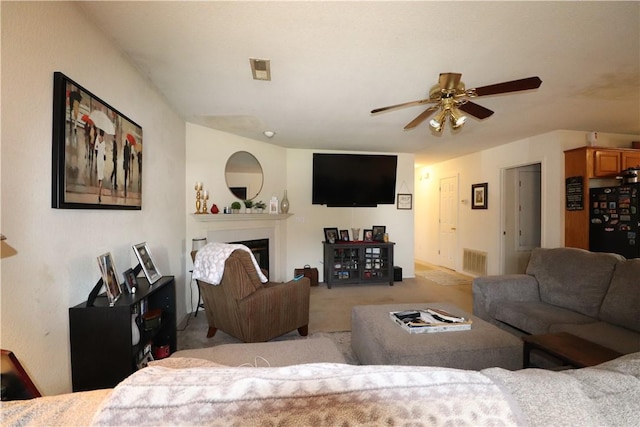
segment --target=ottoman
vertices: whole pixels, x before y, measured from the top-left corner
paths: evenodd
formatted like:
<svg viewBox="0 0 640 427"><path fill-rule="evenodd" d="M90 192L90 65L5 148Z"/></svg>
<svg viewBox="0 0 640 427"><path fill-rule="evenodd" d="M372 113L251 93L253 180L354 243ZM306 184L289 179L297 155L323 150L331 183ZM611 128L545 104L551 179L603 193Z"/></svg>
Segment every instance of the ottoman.
<svg viewBox="0 0 640 427"><path fill-rule="evenodd" d="M344 356L334 342L330 338L322 337L318 338L312 338L260 343L248 343L226 344L205 348L182 350L173 353L170 357L183 357L203 359L224 365L231 366L250 365L262 367L268 366L277 367L308 363L347 363Z"/></svg>
<svg viewBox="0 0 640 427"><path fill-rule="evenodd" d="M448 367L462 369L479 370L491 367L499 367L511 370L521 369L523 344L520 339L477 317L471 315L449 303L417 303L413 304L370 305L355 306L352 310L352 349L362 365L403 365ZM416 334L409 334L390 319L389 312L426 308L439 308L459 316L472 319L473 323L470 330Z"/></svg>

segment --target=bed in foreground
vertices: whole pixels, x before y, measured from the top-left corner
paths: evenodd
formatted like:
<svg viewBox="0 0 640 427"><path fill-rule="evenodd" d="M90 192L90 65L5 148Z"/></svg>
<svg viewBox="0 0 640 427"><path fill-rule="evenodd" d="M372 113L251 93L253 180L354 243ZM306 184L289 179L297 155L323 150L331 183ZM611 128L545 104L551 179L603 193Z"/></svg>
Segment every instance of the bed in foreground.
<svg viewBox="0 0 640 427"><path fill-rule="evenodd" d="M471 371L433 367L397 366L360 366L335 363L304 364L280 367L227 367L202 359L172 357L158 362L133 374L113 389L60 395L23 401L2 403L2 425L377 425L395 425L418 422L436 425L634 425L640 417L640 353L634 353L594 367L556 372L537 369L510 371L499 368Z"/></svg>

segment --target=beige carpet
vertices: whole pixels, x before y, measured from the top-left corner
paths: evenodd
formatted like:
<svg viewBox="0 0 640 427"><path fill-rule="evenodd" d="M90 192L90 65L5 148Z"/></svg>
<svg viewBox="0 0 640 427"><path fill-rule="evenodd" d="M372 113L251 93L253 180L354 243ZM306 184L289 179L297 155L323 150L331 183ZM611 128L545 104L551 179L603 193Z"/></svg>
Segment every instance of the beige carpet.
<svg viewBox="0 0 640 427"><path fill-rule="evenodd" d="M440 285L450 286L451 285L470 285L473 277L466 276L455 272L451 272L443 270L431 270L429 271L421 271L419 274L420 276L437 283Z"/></svg>

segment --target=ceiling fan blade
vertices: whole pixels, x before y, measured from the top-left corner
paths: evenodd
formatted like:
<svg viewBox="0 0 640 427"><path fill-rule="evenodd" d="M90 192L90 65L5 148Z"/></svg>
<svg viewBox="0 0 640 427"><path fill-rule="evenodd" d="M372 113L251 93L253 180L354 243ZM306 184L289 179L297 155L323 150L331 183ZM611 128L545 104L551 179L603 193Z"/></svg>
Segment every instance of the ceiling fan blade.
<svg viewBox="0 0 640 427"><path fill-rule="evenodd" d="M494 111L488 109L478 104L474 103L470 101L468 101L457 108L479 119L484 119L494 114Z"/></svg>
<svg viewBox="0 0 640 427"><path fill-rule="evenodd" d="M414 128L424 121L427 118L435 111L439 108L439 105L435 105L428 108L409 123L404 127L404 130L406 130Z"/></svg>
<svg viewBox="0 0 640 427"><path fill-rule="evenodd" d="M439 76L439 83L441 90L452 91L456 89L460 81L461 77L461 73L441 73Z"/></svg>
<svg viewBox="0 0 640 427"><path fill-rule="evenodd" d="M481 96L492 95L511 92L534 89L539 88L542 82L540 78L536 76L537 77L532 77L506 82L490 85L468 90L467 92L471 94L470 96Z"/></svg>
<svg viewBox="0 0 640 427"><path fill-rule="evenodd" d="M374 114L398 108L425 104L428 103L439 102L439 100L435 100L431 99L427 98L429 99L426 99L415 101L408 102L394 105L375 109L371 111L371 114Z"/></svg>

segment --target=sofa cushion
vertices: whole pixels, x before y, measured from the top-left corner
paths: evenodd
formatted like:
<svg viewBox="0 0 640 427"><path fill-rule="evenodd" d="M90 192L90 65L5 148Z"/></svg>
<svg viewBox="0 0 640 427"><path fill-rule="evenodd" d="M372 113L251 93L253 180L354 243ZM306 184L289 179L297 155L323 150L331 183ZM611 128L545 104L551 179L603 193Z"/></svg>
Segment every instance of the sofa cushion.
<svg viewBox="0 0 640 427"><path fill-rule="evenodd" d="M621 255L606 253L597 253L575 248L555 248L551 249L537 248L532 251L526 273L534 276L539 283L540 297L542 301L596 318L599 313L600 307L607 291L616 265L620 261L625 259Z"/></svg>
<svg viewBox="0 0 640 427"><path fill-rule="evenodd" d="M562 332L566 332L624 354L636 352L640 352L640 333L604 322L597 322L588 324L565 324L559 323L551 326L549 332L551 333Z"/></svg>
<svg viewBox="0 0 640 427"><path fill-rule="evenodd" d="M494 318L499 321L531 334L543 334L549 332L551 325L558 323L565 323L588 324L594 323L596 319L563 308L540 302L511 302L502 300L498 301L491 305L490 311Z"/></svg>
<svg viewBox="0 0 640 427"><path fill-rule="evenodd" d="M600 309L599 318L604 321L630 329L640 333L640 258L623 261L617 264L610 286Z"/></svg>

